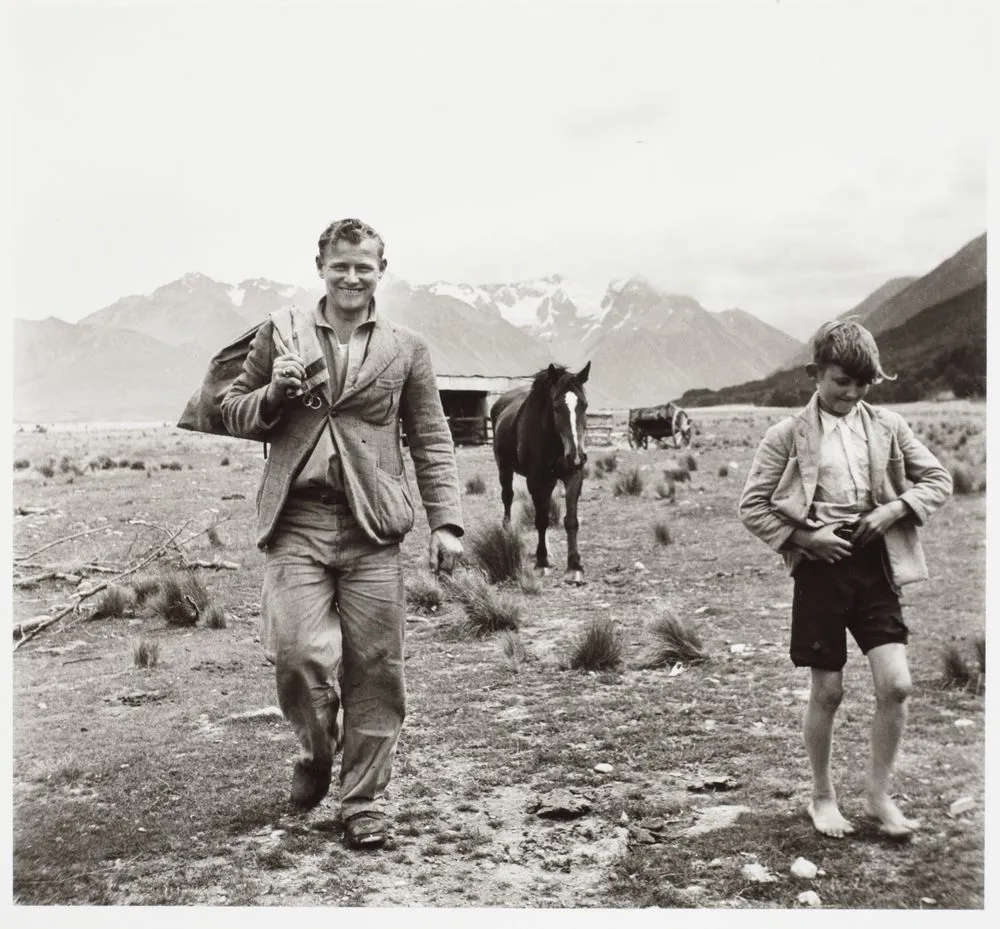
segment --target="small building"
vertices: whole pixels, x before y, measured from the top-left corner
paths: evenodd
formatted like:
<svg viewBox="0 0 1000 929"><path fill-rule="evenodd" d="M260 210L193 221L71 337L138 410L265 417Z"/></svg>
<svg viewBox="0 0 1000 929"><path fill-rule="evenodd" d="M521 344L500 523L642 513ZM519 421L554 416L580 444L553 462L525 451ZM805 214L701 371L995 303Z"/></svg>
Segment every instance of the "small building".
<svg viewBox="0 0 1000 929"><path fill-rule="evenodd" d="M492 425L489 418L490 407L500 395L508 390L531 383L532 376L442 375L438 374L437 382L442 404L456 444L486 444L492 439Z"/></svg>

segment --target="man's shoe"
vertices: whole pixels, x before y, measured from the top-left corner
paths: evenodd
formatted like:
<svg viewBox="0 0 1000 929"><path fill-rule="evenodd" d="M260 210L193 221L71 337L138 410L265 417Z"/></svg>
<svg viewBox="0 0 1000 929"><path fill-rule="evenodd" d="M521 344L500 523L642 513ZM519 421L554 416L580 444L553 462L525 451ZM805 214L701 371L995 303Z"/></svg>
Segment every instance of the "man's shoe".
<svg viewBox="0 0 1000 929"><path fill-rule="evenodd" d="M332 777L332 768L317 769L309 766L299 759L294 765L290 798L290 804L296 811L305 812L314 808L323 800L329 789Z"/></svg>
<svg viewBox="0 0 1000 929"><path fill-rule="evenodd" d="M350 816L345 822L345 839L348 846L353 849L373 849L381 847L385 843L387 836L386 821L384 815L375 811L363 811Z"/></svg>

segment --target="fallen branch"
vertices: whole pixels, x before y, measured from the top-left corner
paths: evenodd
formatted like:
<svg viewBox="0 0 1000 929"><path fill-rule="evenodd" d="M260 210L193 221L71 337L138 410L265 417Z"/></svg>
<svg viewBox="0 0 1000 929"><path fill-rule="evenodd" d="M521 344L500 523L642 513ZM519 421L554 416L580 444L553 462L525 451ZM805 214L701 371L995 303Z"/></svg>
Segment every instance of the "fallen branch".
<svg viewBox="0 0 1000 929"><path fill-rule="evenodd" d="M158 558L173 544L176 539L187 527L191 520L188 520L168 539L134 564L108 580L88 590L76 594L76 602L64 608L54 616L38 625L18 638L19 626L14 625L14 636L17 640L14 645L13 650L17 650L24 644L71 613L77 610L84 600L106 589L114 582L139 570Z"/></svg>
<svg viewBox="0 0 1000 929"><path fill-rule="evenodd" d="M233 570L237 570L241 567L239 563L228 561L215 561L195 560L187 565L193 568L195 567L200 568L220 570L220 569Z"/></svg>
<svg viewBox="0 0 1000 929"><path fill-rule="evenodd" d="M97 532L105 530L110 527L106 525L85 530L69 536L58 539L24 556L15 556L15 561L22 562L34 557L43 552L59 544L79 538Z"/></svg>

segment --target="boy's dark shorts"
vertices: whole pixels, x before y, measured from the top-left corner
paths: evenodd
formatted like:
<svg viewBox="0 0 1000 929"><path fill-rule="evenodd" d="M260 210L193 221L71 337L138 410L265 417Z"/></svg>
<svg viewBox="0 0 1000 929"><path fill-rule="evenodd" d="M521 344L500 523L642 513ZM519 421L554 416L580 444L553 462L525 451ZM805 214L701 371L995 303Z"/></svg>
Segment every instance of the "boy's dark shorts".
<svg viewBox="0 0 1000 929"><path fill-rule="evenodd" d="M795 570L790 657L796 666L839 672L847 661L846 630L850 631L864 655L877 646L892 643L907 644L909 635L902 617L902 609L898 596L890 584L886 571L884 541L878 540L858 550L850 557L833 564L803 559Z"/></svg>

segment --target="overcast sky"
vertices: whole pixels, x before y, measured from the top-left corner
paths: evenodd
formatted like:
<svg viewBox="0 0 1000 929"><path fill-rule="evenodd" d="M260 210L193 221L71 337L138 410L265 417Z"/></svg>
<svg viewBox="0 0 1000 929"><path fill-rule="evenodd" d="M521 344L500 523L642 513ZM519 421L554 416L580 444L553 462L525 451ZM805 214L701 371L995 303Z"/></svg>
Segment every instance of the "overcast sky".
<svg viewBox="0 0 1000 929"><path fill-rule="evenodd" d="M77 319L127 294L145 293L193 269L230 283L257 276L313 286L315 239L330 219L357 214L383 232L391 270L410 281L508 282L557 272L591 286L634 273L695 298L711 311L737 306L802 338L894 276L924 273L986 228L987 90L987 4L979 2L837 4L794 2L666 3L466 3L325 5L321 7L196 4L98 6L33 4L16 14L13 24L14 169L13 262L17 317Z"/></svg>

